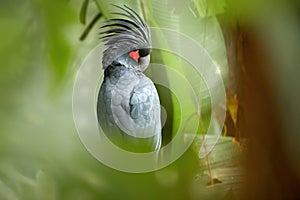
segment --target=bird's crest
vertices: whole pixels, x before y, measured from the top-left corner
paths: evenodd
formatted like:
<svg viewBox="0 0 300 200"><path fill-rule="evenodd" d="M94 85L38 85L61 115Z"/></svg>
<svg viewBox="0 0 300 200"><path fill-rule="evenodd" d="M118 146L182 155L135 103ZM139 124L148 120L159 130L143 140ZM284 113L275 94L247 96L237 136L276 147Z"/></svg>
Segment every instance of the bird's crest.
<svg viewBox="0 0 300 200"><path fill-rule="evenodd" d="M151 49L151 38L149 29L147 25L143 19L132 9L125 5L122 7L112 4L123 12L113 12L112 14L120 16L117 18L110 19L105 21L105 25L100 28L111 28L111 29L101 32L103 41L104 41L107 48L104 52L102 62L104 70L116 59L126 53L128 53L134 50L143 49Z"/></svg>

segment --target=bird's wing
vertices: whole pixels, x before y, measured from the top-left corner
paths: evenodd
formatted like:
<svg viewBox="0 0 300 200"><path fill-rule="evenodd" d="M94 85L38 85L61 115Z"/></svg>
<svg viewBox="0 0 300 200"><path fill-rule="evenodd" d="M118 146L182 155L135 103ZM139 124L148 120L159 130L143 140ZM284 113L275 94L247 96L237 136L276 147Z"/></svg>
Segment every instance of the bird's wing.
<svg viewBox="0 0 300 200"><path fill-rule="evenodd" d="M133 74L129 73L120 78L112 93L112 97L111 101L112 111L113 116L116 123L121 130L131 136L139 138L148 138L160 133L161 129L160 114L160 105L158 95L155 87L151 80L145 76L141 78L137 79Z"/></svg>
<svg viewBox="0 0 300 200"><path fill-rule="evenodd" d="M142 134L142 136L147 136L157 134L158 132L160 133L161 126L160 117L160 104L157 92L155 87L151 80L145 76L139 81L139 83L134 89L131 95L129 104L130 106L130 116L138 127L140 131L139 134Z"/></svg>

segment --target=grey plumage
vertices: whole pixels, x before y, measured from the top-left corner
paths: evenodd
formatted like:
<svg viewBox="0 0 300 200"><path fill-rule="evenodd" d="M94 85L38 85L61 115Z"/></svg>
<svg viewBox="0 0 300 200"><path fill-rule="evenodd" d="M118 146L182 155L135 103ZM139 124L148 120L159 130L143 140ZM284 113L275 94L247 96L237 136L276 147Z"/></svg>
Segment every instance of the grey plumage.
<svg viewBox="0 0 300 200"><path fill-rule="evenodd" d="M126 6L123 7L115 6L125 13L114 13L125 18L119 18L108 20L102 28L113 28L102 32L104 41L107 48L103 54L104 81L101 86L98 97L97 112L99 123L108 138L114 143L123 149L135 152L146 152L158 150L161 144L161 131L160 104L158 95L155 87L152 81L142 73L148 65L151 42L150 33L148 27L135 11ZM129 56L129 53L139 49L140 60L136 60Z"/></svg>

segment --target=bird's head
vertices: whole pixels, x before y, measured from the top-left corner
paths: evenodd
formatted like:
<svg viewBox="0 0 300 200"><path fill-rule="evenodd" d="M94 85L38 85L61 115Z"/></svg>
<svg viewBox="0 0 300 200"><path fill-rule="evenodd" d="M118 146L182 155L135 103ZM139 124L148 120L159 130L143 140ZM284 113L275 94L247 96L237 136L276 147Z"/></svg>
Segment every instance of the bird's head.
<svg viewBox="0 0 300 200"><path fill-rule="evenodd" d="M118 18L114 18L106 21L104 26L100 28L111 28L100 33L107 47L103 54L102 64L104 69L105 69L121 56L127 56L129 60L136 62L139 71L144 71L148 66L150 62L150 58L151 40L150 32L148 27L144 20L133 10L127 6L122 7L115 5L113 5L123 12L119 12L111 13L119 16Z"/></svg>

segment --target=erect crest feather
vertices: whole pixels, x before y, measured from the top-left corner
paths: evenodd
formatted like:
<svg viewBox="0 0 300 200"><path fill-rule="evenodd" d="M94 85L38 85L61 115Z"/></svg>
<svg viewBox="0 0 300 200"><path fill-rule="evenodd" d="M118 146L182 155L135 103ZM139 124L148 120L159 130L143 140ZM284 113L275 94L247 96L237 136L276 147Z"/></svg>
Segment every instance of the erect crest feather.
<svg viewBox="0 0 300 200"><path fill-rule="evenodd" d="M105 69L116 59L120 56L133 50L140 49L151 49L151 41L150 32L148 27L144 20L132 9L125 5L122 7L112 4L123 12L113 12L112 14L118 15L120 17L107 20L101 28L112 28L107 30L100 33L104 42L107 47L103 54L102 64L104 69Z"/></svg>

